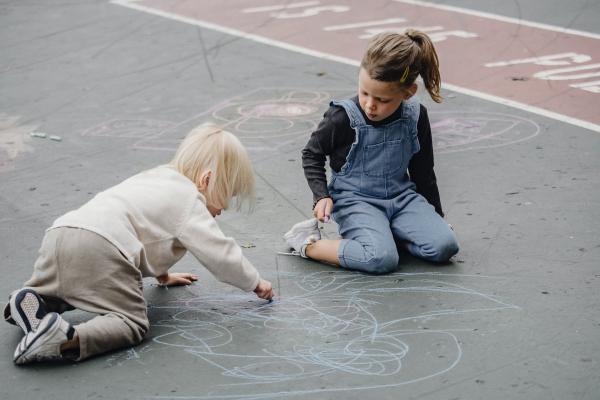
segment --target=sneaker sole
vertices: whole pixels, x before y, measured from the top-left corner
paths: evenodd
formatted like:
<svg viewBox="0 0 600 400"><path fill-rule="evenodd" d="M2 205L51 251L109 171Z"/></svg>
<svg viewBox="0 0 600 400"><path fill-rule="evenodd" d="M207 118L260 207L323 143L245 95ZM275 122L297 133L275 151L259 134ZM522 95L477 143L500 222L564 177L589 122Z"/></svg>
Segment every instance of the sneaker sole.
<svg viewBox="0 0 600 400"><path fill-rule="evenodd" d="M24 364L31 361L26 358L29 352L35 349L33 345L38 341L38 339L46 334L51 334L59 328L61 324L56 323L59 317L57 313L53 313L53 314L50 318L50 320L41 330L34 332L35 336L29 343L25 345L21 349L21 345L26 341L27 336L25 336L18 346L13 359L15 364Z"/></svg>
<svg viewBox="0 0 600 400"><path fill-rule="evenodd" d="M17 325L26 333L36 330L44 316L48 313L44 311L40 296L32 289L22 289L15 296L11 296L10 302L11 316Z"/></svg>

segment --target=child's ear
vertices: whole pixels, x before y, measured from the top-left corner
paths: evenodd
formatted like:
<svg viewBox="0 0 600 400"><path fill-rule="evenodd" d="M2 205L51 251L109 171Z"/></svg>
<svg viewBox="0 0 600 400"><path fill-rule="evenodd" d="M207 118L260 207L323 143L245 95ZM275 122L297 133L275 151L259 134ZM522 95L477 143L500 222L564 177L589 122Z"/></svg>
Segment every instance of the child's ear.
<svg viewBox="0 0 600 400"><path fill-rule="evenodd" d="M413 83L406 91L406 95L405 100L407 100L409 99L416 94L418 87L416 83Z"/></svg>
<svg viewBox="0 0 600 400"><path fill-rule="evenodd" d="M207 190L210 180L212 172L211 170L206 170L201 174L199 183L198 184L198 189L200 192L204 192Z"/></svg>

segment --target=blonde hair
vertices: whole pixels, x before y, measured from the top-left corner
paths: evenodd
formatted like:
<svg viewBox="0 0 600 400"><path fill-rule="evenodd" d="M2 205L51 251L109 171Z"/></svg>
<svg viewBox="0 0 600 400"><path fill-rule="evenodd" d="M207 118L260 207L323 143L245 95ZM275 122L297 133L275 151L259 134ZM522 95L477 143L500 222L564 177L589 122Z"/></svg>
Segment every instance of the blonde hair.
<svg viewBox="0 0 600 400"><path fill-rule="evenodd" d="M417 30L409 29L403 34L389 32L380 34L373 38L360 64L372 79L387 82L397 82L401 88L409 88L421 74L426 89L434 101L439 103L443 100L440 94L441 81L438 57L432 42L428 35Z"/></svg>
<svg viewBox="0 0 600 400"><path fill-rule="evenodd" d="M181 173L195 183L197 187L200 186L202 174L208 170L212 172L206 192L207 203L227 209L232 198L236 197L236 207L239 211L245 202L252 208L255 201L255 181L253 169L247 152L239 140L231 133L212 125L202 125L190 131L180 145L174 157L170 163Z"/></svg>

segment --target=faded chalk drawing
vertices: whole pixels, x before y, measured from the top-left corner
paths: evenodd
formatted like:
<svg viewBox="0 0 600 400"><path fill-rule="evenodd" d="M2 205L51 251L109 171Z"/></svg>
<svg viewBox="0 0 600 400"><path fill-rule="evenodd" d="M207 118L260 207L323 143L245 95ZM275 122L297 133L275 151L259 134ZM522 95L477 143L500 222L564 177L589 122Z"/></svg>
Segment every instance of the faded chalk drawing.
<svg viewBox="0 0 600 400"><path fill-rule="evenodd" d="M86 130L81 134L84 136L102 136L128 138L138 138L151 137L159 134L174 124L171 122L159 120L145 119L114 119L92 127Z"/></svg>
<svg viewBox="0 0 600 400"><path fill-rule="evenodd" d="M386 276L372 276L342 271L327 271L307 274L286 273L280 276L295 285L271 304L245 295L228 295L206 288L188 288L179 299L161 304L152 304L149 308L168 314L169 318L153 322L153 353L168 349L203 360L202 374L205 378L202 391L180 397L194 399L273 399L303 395L401 386L425 380L448 372L459 364L463 353L460 336L472 333L477 326L461 323L460 315L519 310L517 306L465 285L466 281L476 283L489 277L436 273L397 273ZM127 353L122 357L144 363L143 354ZM169 394L168 398L180 398Z"/></svg>
<svg viewBox="0 0 600 400"><path fill-rule="evenodd" d="M437 153L445 153L499 147L527 140L532 138L539 134L540 128L538 124L529 119L513 115L498 113L454 111L446 111L442 112L430 112L430 118L434 147Z"/></svg>
<svg viewBox="0 0 600 400"><path fill-rule="evenodd" d="M309 135L316 127L328 103L338 93L334 91L323 91L283 88L260 88L244 94L225 100L205 112L187 119L177 124L157 137L146 139L136 143L136 147L150 149L166 149L173 150L185 134L194 127L206 122L213 123L234 133L244 144L250 152L274 152L283 147L303 144ZM173 138L172 146L166 146L165 138Z"/></svg>
<svg viewBox="0 0 600 400"><path fill-rule="evenodd" d="M139 149L165 151L174 151L187 132L202 123L213 123L234 133L251 152L266 153L303 147L310 134L315 130L331 100L353 96L353 91L331 90L317 90L286 88L262 88L222 101L209 109L178 122L142 118L136 119L114 119L87 129L81 134L88 136L102 136L134 139L133 146ZM507 145L530 139L540 133L539 125L530 119L507 114L458 110L454 111L440 111L430 110L430 116L434 147L437 153L445 153L490 148Z"/></svg>
<svg viewBox="0 0 600 400"><path fill-rule="evenodd" d="M87 129L82 135L120 137L136 139L133 146L140 149L174 151L184 136L193 128L204 123L213 123L230 131L240 138L249 151L271 152L286 146L304 144L308 136L316 127L331 99L348 93L334 90L325 91L285 88L260 88L238 96L222 101L209 109L179 122L173 122L149 120L143 118L137 119L112 120Z"/></svg>
<svg viewBox="0 0 600 400"><path fill-rule="evenodd" d="M21 124L19 121L22 117L8 115L0 112L0 172L11 170L14 166L14 161L19 154L26 152L33 152L34 148L30 144L31 138L30 133L36 130L38 125L30 124Z"/></svg>
<svg viewBox="0 0 600 400"><path fill-rule="evenodd" d="M319 119L323 112L323 107L327 105L331 98L331 93L315 91L301 90L260 89L251 94L223 106L213 112L212 116L217 123L228 127L242 138L248 140L260 140L272 138L280 138L291 137L308 133L315 129Z"/></svg>
<svg viewBox="0 0 600 400"><path fill-rule="evenodd" d="M121 366L128 362L132 362L133 361L141 365L146 365L146 363L141 360L143 355L147 353L152 350L151 346L145 345L147 346L141 346L138 348L130 348L124 351L119 352L112 355L108 357L106 361L109 366Z"/></svg>

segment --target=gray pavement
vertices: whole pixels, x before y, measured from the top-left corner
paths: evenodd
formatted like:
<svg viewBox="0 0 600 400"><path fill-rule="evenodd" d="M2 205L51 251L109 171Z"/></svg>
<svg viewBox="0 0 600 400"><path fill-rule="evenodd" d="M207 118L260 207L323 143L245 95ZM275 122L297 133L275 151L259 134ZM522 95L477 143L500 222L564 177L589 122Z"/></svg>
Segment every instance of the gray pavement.
<svg viewBox="0 0 600 400"><path fill-rule="evenodd" d="M351 398L488 399L600 399L600 174L600 134L453 92L445 92L446 101L438 106L421 96L430 111L436 145L436 169L444 208L460 239L461 251L449 266L434 266L404 255L398 273L375 278L287 256L281 236L292 224L310 215L311 196L301 170L300 151L331 98L348 96L356 89L356 68L298 54L97 1L0 1L0 291L4 297L28 278L45 228L59 215L82 204L95 193L143 169L168 161L179 139L194 125L208 120L220 123L239 136L251 153L258 177L258 201L254 214L225 213L218 219L222 228L244 246L246 255L274 285L279 298L270 304L214 280L192 257L185 257L174 269L200 273L200 282L188 288L161 289L148 279L145 288L153 328L140 346L104 355L80 364L13 366L12 353L21 336L18 328L0 323L0 399L128 398L303 399ZM599 33L600 1L554 2L532 1L503 3L497 13ZM444 3L496 12L497 2L454 1ZM31 130L61 137L60 141L29 136ZM323 234L335 238L335 225L327 224ZM66 317L78 322L89 316L76 312Z"/></svg>

